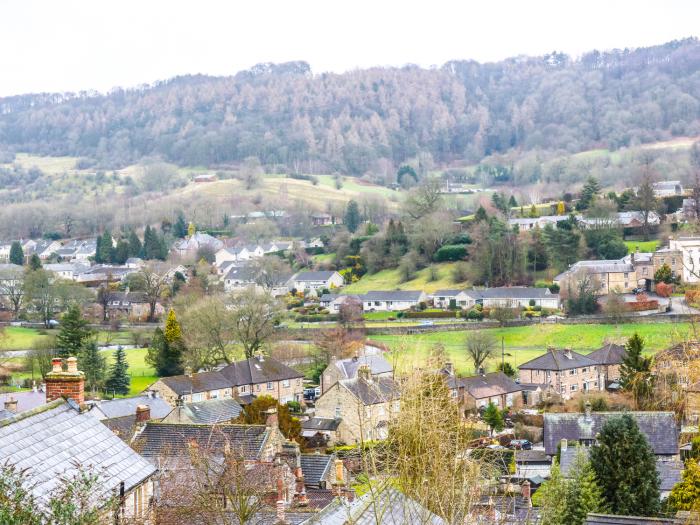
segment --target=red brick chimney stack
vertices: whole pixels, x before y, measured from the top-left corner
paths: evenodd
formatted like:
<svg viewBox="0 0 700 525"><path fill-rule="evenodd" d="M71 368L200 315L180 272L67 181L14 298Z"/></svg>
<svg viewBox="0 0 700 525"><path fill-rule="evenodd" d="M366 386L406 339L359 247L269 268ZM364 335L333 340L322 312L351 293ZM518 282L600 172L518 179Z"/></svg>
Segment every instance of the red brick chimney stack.
<svg viewBox="0 0 700 525"><path fill-rule="evenodd" d="M138 405L136 408L136 415L135 419L136 423L145 423L151 419L150 410L150 405Z"/></svg>
<svg viewBox="0 0 700 525"><path fill-rule="evenodd" d="M46 375L46 400L49 402L59 398L72 399L79 404L84 403L84 373L78 370L77 365L77 359L74 357L70 357L66 360L67 368L64 372L62 365L62 361L59 357L52 360L52 371Z"/></svg>

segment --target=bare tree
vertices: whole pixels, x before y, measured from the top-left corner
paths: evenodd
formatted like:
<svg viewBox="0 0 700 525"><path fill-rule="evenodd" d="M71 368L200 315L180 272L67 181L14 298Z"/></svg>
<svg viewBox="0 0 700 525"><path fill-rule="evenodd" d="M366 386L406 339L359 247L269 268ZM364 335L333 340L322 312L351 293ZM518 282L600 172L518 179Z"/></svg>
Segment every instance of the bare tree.
<svg viewBox="0 0 700 525"><path fill-rule="evenodd" d="M12 311L16 320L23 305L26 294L24 276L24 271L20 268L8 268L0 271L0 293L4 301L8 304Z"/></svg>
<svg viewBox="0 0 700 525"><path fill-rule="evenodd" d="M185 359L188 365L194 370L202 368L208 369L223 361L229 364L233 361L233 349L231 344L234 337L233 333L231 316L221 296L205 296L186 308L180 316L180 320L187 349Z"/></svg>
<svg viewBox="0 0 700 525"><path fill-rule="evenodd" d="M273 336L275 323L281 311L279 302L268 293L257 291L253 288L247 288L242 291L230 295L227 301L227 309L231 318L231 329L234 341L242 345L247 359L251 357Z"/></svg>
<svg viewBox="0 0 700 525"><path fill-rule="evenodd" d="M441 183L439 179L435 177L430 177L422 181L420 185L410 191L406 199L403 204L403 211L411 218L416 220L439 210L442 198L441 191Z"/></svg>
<svg viewBox="0 0 700 525"><path fill-rule="evenodd" d="M474 364L475 372L479 372L486 360L490 358L494 355L497 346L495 338L486 331L473 331L468 334L466 341L466 349L469 357Z"/></svg>
<svg viewBox="0 0 700 525"><path fill-rule="evenodd" d="M248 266L252 271L254 275L253 279L255 283L266 291L270 292L275 288L287 281L292 272L290 265L281 258L274 256L266 256L253 259Z"/></svg>
<svg viewBox="0 0 700 525"><path fill-rule="evenodd" d="M649 239L649 216L657 209L658 203L654 191L651 175L645 175L642 183L637 190L636 204L642 215L643 223L642 228L645 241Z"/></svg>
<svg viewBox="0 0 700 525"><path fill-rule="evenodd" d="M149 305L149 309L148 322L155 322L155 315L158 302L162 297L167 285L167 274L163 266L157 263L153 263L143 267L138 273L134 274L129 281L133 288L144 293Z"/></svg>

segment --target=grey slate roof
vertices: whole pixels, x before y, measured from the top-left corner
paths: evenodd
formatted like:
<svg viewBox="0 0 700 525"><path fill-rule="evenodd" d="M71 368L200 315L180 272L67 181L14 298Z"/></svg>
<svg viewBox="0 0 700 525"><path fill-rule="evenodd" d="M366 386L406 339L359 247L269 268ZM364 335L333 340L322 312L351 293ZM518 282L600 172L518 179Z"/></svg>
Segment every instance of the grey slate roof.
<svg viewBox="0 0 700 525"><path fill-rule="evenodd" d="M369 405L378 404L394 400L399 398L400 394L398 386L392 378L386 377L379 377L375 378L370 382L361 377L357 377L352 379L341 379L337 384L346 389L364 405Z"/></svg>
<svg viewBox="0 0 700 525"><path fill-rule="evenodd" d="M566 370L570 369L590 366L594 366L596 363L588 357L574 351L562 349L555 349L549 348L546 353L538 357L520 365L518 369L551 370Z"/></svg>
<svg viewBox="0 0 700 525"><path fill-rule="evenodd" d="M516 463L528 464L535 463L545 463L549 464L551 461L550 459L543 450L532 449L530 450L519 450L515 455Z"/></svg>
<svg viewBox="0 0 700 525"><path fill-rule="evenodd" d="M255 269L247 265L245 266L234 266L229 269L226 273L225 278L227 280L236 280L247 283L255 283L256 273Z"/></svg>
<svg viewBox="0 0 700 525"><path fill-rule="evenodd" d="M465 293L476 299L533 299L552 298L557 297L547 288L525 287L499 287L497 288L490 288L482 290L466 290Z"/></svg>
<svg viewBox="0 0 700 525"><path fill-rule="evenodd" d="M107 400L99 403L98 408L104 415L107 419L135 415L137 405L146 405L150 407L150 415L151 419L161 419L167 415L172 409L170 405L163 399L159 397L153 397L146 395L120 399Z"/></svg>
<svg viewBox="0 0 700 525"><path fill-rule="evenodd" d="M237 452L241 454L247 459L258 459L269 436L269 429L264 425L216 425L176 424L148 422L136 441L136 445L144 457L152 460L164 455L181 456L187 454L189 445L195 442L202 450L208 450L212 452L223 451L227 444L232 452Z"/></svg>
<svg viewBox="0 0 700 525"><path fill-rule="evenodd" d="M300 272L293 276L293 280L296 281L306 282L309 281L326 281L332 277L336 272L334 271L303 271L305 272Z"/></svg>
<svg viewBox="0 0 700 525"><path fill-rule="evenodd" d="M589 513L586 518L585 525L672 525L686 523L672 518L658 518L634 516L623 516Z"/></svg>
<svg viewBox="0 0 700 525"><path fill-rule="evenodd" d="M135 452L106 427L90 412L81 413L63 400L56 400L47 405L0 422L0 458L13 464L21 469L29 469L32 491L36 497L45 502L49 494L60 482L61 476L70 476L76 473L75 463L91 469L101 477L101 488L103 492L112 491L123 481L128 491L155 473L156 468Z"/></svg>
<svg viewBox="0 0 700 525"><path fill-rule="evenodd" d="M305 484L312 486L320 487L322 481L325 481L331 471L336 456L324 454L301 454L300 457L301 466Z"/></svg>
<svg viewBox="0 0 700 525"><path fill-rule="evenodd" d="M521 385L516 383L502 372L493 372L487 374L468 377L455 379L456 384L464 388L470 395L476 399L480 399L525 390Z"/></svg>
<svg viewBox="0 0 700 525"><path fill-rule="evenodd" d="M302 378L303 374L292 368L272 358L268 357L261 358L257 357L251 358L233 363L221 369L220 373L230 382L230 386L234 386L245 385L253 383L262 383L272 381L288 380Z"/></svg>
<svg viewBox="0 0 700 525"><path fill-rule="evenodd" d="M222 399L212 399L203 401L187 403L181 407L177 407L166 417L165 422L176 422L200 424L208 424L227 423L237 418L243 410L241 405L234 398L226 398Z"/></svg>
<svg viewBox="0 0 700 525"><path fill-rule="evenodd" d="M303 522L306 525L318 524L329 525L344 525L348 523L355 525L402 525L416 523L427 525L447 525L446 521L431 512L412 499L393 488L386 488L372 499L372 494L368 493L348 503L337 499L323 511Z"/></svg>
<svg viewBox="0 0 700 525"><path fill-rule="evenodd" d="M23 392L0 393L0 408L4 406L4 402L8 401L12 398L17 401L17 413L18 413L33 409L46 404L46 395L44 391L27 391Z"/></svg>
<svg viewBox="0 0 700 525"><path fill-rule="evenodd" d="M395 290L393 291L370 291L359 297L364 301L419 301L423 293L422 291L400 290Z"/></svg>
<svg viewBox="0 0 700 525"><path fill-rule="evenodd" d="M328 431L335 431L339 426L342 420L340 419L322 418L318 417L314 417L302 422L302 429L305 430Z"/></svg>
<svg viewBox="0 0 700 525"><path fill-rule="evenodd" d="M393 369L392 365L380 355L365 355L356 357L345 359L335 361L335 365L343 375L343 378L353 378L357 376L357 371L361 365L368 365L373 375L388 373L392 373Z"/></svg>
<svg viewBox="0 0 700 525"><path fill-rule="evenodd" d="M438 290L431 294L431 296L436 297L454 297L460 294L461 293L465 292L464 290L456 289L441 289L443 290Z"/></svg>
<svg viewBox="0 0 700 525"><path fill-rule="evenodd" d="M160 378L164 383L178 395L203 392L227 388L231 387L231 381L219 371L209 371L207 372L195 373L190 376L186 375L173 376Z"/></svg>
<svg viewBox="0 0 700 525"><path fill-rule="evenodd" d="M621 364L627 353L624 346L610 343L594 351L586 356L596 364L605 365L610 365Z"/></svg>
<svg viewBox="0 0 700 525"><path fill-rule="evenodd" d="M543 437L545 452L549 455L555 455L557 451L557 446L563 438L574 443L582 439L594 439L606 421L612 418L621 416L622 412L592 412L589 419L583 413L545 413ZM635 419L641 431L646 437L656 455L678 455L679 447L678 443L679 435L673 412L625 412Z"/></svg>

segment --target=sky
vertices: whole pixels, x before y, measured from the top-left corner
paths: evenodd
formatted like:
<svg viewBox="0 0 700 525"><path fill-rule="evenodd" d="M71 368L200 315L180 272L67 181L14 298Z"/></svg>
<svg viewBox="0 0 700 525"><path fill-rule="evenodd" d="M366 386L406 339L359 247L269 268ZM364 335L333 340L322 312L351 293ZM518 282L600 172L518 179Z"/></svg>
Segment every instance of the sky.
<svg viewBox="0 0 700 525"><path fill-rule="evenodd" d="M473 59L484 63L518 55L539 55L556 50L577 56L589 50L647 46L700 34L700 2L693 0L484 0L432 0L419 2L410 0L187 0L0 0L0 96L37 92L93 90L106 91L114 87L129 87L186 74L229 75L260 62L308 61L314 73L337 72L374 66L400 66L411 62L425 67L438 66L451 59Z"/></svg>

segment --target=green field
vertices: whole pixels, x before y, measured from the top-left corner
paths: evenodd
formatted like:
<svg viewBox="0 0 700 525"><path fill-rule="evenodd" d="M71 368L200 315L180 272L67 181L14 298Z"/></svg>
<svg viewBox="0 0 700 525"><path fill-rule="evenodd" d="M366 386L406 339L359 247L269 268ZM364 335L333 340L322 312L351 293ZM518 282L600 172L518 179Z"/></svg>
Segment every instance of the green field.
<svg viewBox="0 0 700 525"><path fill-rule="evenodd" d="M10 326L0 332L0 350L20 350L31 349L34 343L48 337L59 333L58 329L48 330ZM98 344L132 344L132 339L129 331L110 332L102 330L97 333L97 338Z"/></svg>
<svg viewBox="0 0 700 525"><path fill-rule="evenodd" d="M654 252L659 246L660 242L657 240L652 240L648 241L624 241L629 253L633 253L638 249L639 252Z"/></svg>
<svg viewBox="0 0 700 525"><path fill-rule="evenodd" d="M313 261L316 263L321 264L332 263L335 259L335 253L329 253L327 254L319 254L312 256Z"/></svg>
<svg viewBox="0 0 700 525"><path fill-rule="evenodd" d="M634 332L638 332L645 340L647 353L653 353L692 336L693 326L689 323L662 323L650 324L633 323L620 325L536 325L520 327L488 329L499 343L498 360L500 360L500 344L502 340L506 355L505 360L516 366L542 354L550 346L573 349L582 353L587 353L600 347L607 342L624 343ZM409 370L416 367L424 367L431 348L438 343L444 346L445 350L459 372L464 373L474 373L468 361L465 348L465 343L468 331L454 331L405 336L397 335L373 335L371 339L386 343L394 350L393 355L399 370ZM493 369L498 361L493 359L488 365L488 369Z"/></svg>
<svg viewBox="0 0 700 525"><path fill-rule="evenodd" d="M358 294L365 293L372 290L422 290L427 293L431 293L439 289L454 288L463 288L467 286L467 282L456 283L452 282L451 275L451 270L456 263L440 263L434 265L438 271L438 280L434 281L429 281L429 269L427 268L421 270L416 273L416 278L408 282L401 283L400 274L398 269L393 269L383 270L374 274L366 274L357 282L347 286L343 289L343 293L348 294Z"/></svg>
<svg viewBox="0 0 700 525"><path fill-rule="evenodd" d="M130 349L126 351L127 357L127 361L129 365L129 372L131 376L131 386L130 395L135 395L141 392L151 384L158 380L154 370L150 365L146 364L145 359L147 353L147 349ZM106 352L109 366L113 360L113 352L105 351Z"/></svg>

